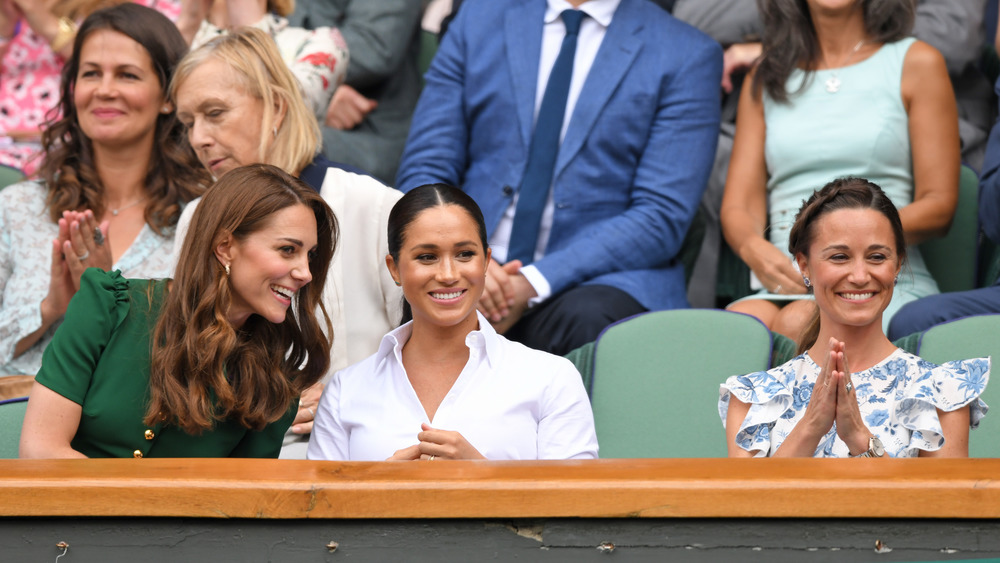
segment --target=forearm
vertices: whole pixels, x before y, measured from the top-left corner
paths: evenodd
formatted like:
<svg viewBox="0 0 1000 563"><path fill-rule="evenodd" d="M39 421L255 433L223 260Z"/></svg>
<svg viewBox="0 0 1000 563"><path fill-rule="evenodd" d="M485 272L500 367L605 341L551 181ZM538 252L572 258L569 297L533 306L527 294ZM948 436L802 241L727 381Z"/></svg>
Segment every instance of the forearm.
<svg viewBox="0 0 1000 563"><path fill-rule="evenodd" d="M955 203L948 198L944 199L928 196L903 207L899 211L900 217L907 245L915 245L929 239L944 236L948 232L954 215Z"/></svg>

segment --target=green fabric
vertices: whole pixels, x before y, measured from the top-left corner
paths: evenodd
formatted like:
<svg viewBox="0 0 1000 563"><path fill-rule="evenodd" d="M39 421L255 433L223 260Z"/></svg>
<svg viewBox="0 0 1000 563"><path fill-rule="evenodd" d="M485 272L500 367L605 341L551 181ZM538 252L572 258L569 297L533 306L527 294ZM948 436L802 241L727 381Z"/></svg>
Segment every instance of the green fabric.
<svg viewBox="0 0 1000 563"><path fill-rule="evenodd" d="M770 367L776 367L783 364L797 356L797 345L795 341L778 333L772 332L772 351Z"/></svg>
<svg viewBox="0 0 1000 563"><path fill-rule="evenodd" d="M19 452L19 444L22 425L27 403L26 399L17 401L11 401L0 404L0 459L17 459Z"/></svg>
<svg viewBox="0 0 1000 563"><path fill-rule="evenodd" d="M718 413L719 385L732 375L767 370L771 339L765 326L751 316L711 309L687 309L646 313L611 326L601 336L595 344L592 402L601 458L694 457L724 457L728 454Z"/></svg>
<svg viewBox="0 0 1000 563"><path fill-rule="evenodd" d="M570 360L575 366L581 375L585 389L590 396L592 392L592 385L595 342L590 342L582 346L567 353L564 357Z"/></svg>
<svg viewBox="0 0 1000 563"><path fill-rule="evenodd" d="M918 356L937 365L949 361L982 357L1000 358L1000 315L978 315L936 325L925 331L919 341ZM969 453L971 457L1000 457L1000 417L997 412L990 412L981 420L978 428L971 431L969 437ZM986 404L996 409L1000 402L1000 384L991 380L980 397Z"/></svg>
<svg viewBox="0 0 1000 563"><path fill-rule="evenodd" d="M5 165L0 165L0 189L18 182L24 180L24 175L22 171Z"/></svg>
<svg viewBox="0 0 1000 563"><path fill-rule="evenodd" d="M159 424L148 428L142 421L149 396L150 338L161 307L167 281L127 280L118 272L107 273L92 267L82 275L80 288L70 303L63 323L46 349L36 381L82 406L81 421L71 446L89 457L132 457L136 449L147 457L278 457L284 432L290 425L295 413L294 403L283 418L259 432L251 431L229 420L219 422L212 430L193 437L177 427ZM145 439L147 429L153 432L153 439ZM153 303L148 299L151 284Z"/></svg>
<svg viewBox="0 0 1000 563"><path fill-rule="evenodd" d="M899 338L893 342L894 345L911 354L918 355L918 349L920 340L923 335L923 332L918 332Z"/></svg>

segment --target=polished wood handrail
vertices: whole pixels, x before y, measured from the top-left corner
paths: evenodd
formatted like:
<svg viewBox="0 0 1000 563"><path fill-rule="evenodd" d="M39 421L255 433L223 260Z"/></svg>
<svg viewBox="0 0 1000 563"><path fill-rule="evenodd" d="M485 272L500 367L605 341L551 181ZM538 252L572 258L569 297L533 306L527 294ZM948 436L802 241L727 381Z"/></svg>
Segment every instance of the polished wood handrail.
<svg viewBox="0 0 1000 563"><path fill-rule="evenodd" d="M681 459L530 462L332 462L218 459L98 459L90 460L0 460L0 516L106 516L264 518L380 518L731 517L882 518L1000 518L1000 459Z"/></svg>

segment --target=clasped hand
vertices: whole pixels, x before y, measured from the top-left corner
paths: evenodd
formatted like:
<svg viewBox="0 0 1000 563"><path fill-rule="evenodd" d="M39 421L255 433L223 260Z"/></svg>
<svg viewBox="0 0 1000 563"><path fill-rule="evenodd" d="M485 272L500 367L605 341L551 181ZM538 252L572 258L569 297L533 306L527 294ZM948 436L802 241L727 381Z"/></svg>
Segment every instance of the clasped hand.
<svg viewBox="0 0 1000 563"><path fill-rule="evenodd" d="M428 423L422 423L421 432L417 434L418 443L414 445L396 451L387 461L446 459L456 460L463 459L486 459L475 447L470 444L462 434L456 431L449 431L432 428Z"/></svg>
<svg viewBox="0 0 1000 563"><path fill-rule="evenodd" d="M828 432L835 422L838 437L847 444L850 452L855 455L859 454L868 449L868 440L872 434L864 423L848 366L845 343L834 338L830 338L826 362L815 382L809 404L801 424L807 424L816 440L820 439Z"/></svg>

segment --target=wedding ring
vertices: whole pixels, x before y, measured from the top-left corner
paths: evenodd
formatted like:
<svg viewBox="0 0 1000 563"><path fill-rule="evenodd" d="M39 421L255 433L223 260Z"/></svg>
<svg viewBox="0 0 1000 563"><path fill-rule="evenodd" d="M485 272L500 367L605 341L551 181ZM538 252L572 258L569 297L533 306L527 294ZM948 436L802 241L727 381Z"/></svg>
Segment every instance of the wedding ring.
<svg viewBox="0 0 1000 563"><path fill-rule="evenodd" d="M432 455L427 459L430 461L432 461L436 459L436 455Z"/></svg>
<svg viewBox="0 0 1000 563"><path fill-rule="evenodd" d="M308 406L306 410L315 418L315 412L313 408L309 407Z"/></svg>
<svg viewBox="0 0 1000 563"><path fill-rule="evenodd" d="M88 258L89 258L89 250L83 254L78 256L78 260L82 262Z"/></svg>
<svg viewBox="0 0 1000 563"><path fill-rule="evenodd" d="M846 384L845 388L848 393L849 393L854 389L853 382L850 381Z"/></svg>
<svg viewBox="0 0 1000 563"><path fill-rule="evenodd" d="M775 294L779 294L781 293L782 285L780 284L776 286L774 292Z"/></svg>
<svg viewBox="0 0 1000 563"><path fill-rule="evenodd" d="M100 228L95 226L94 234L93 238L95 243L100 246L104 244L105 238Z"/></svg>

